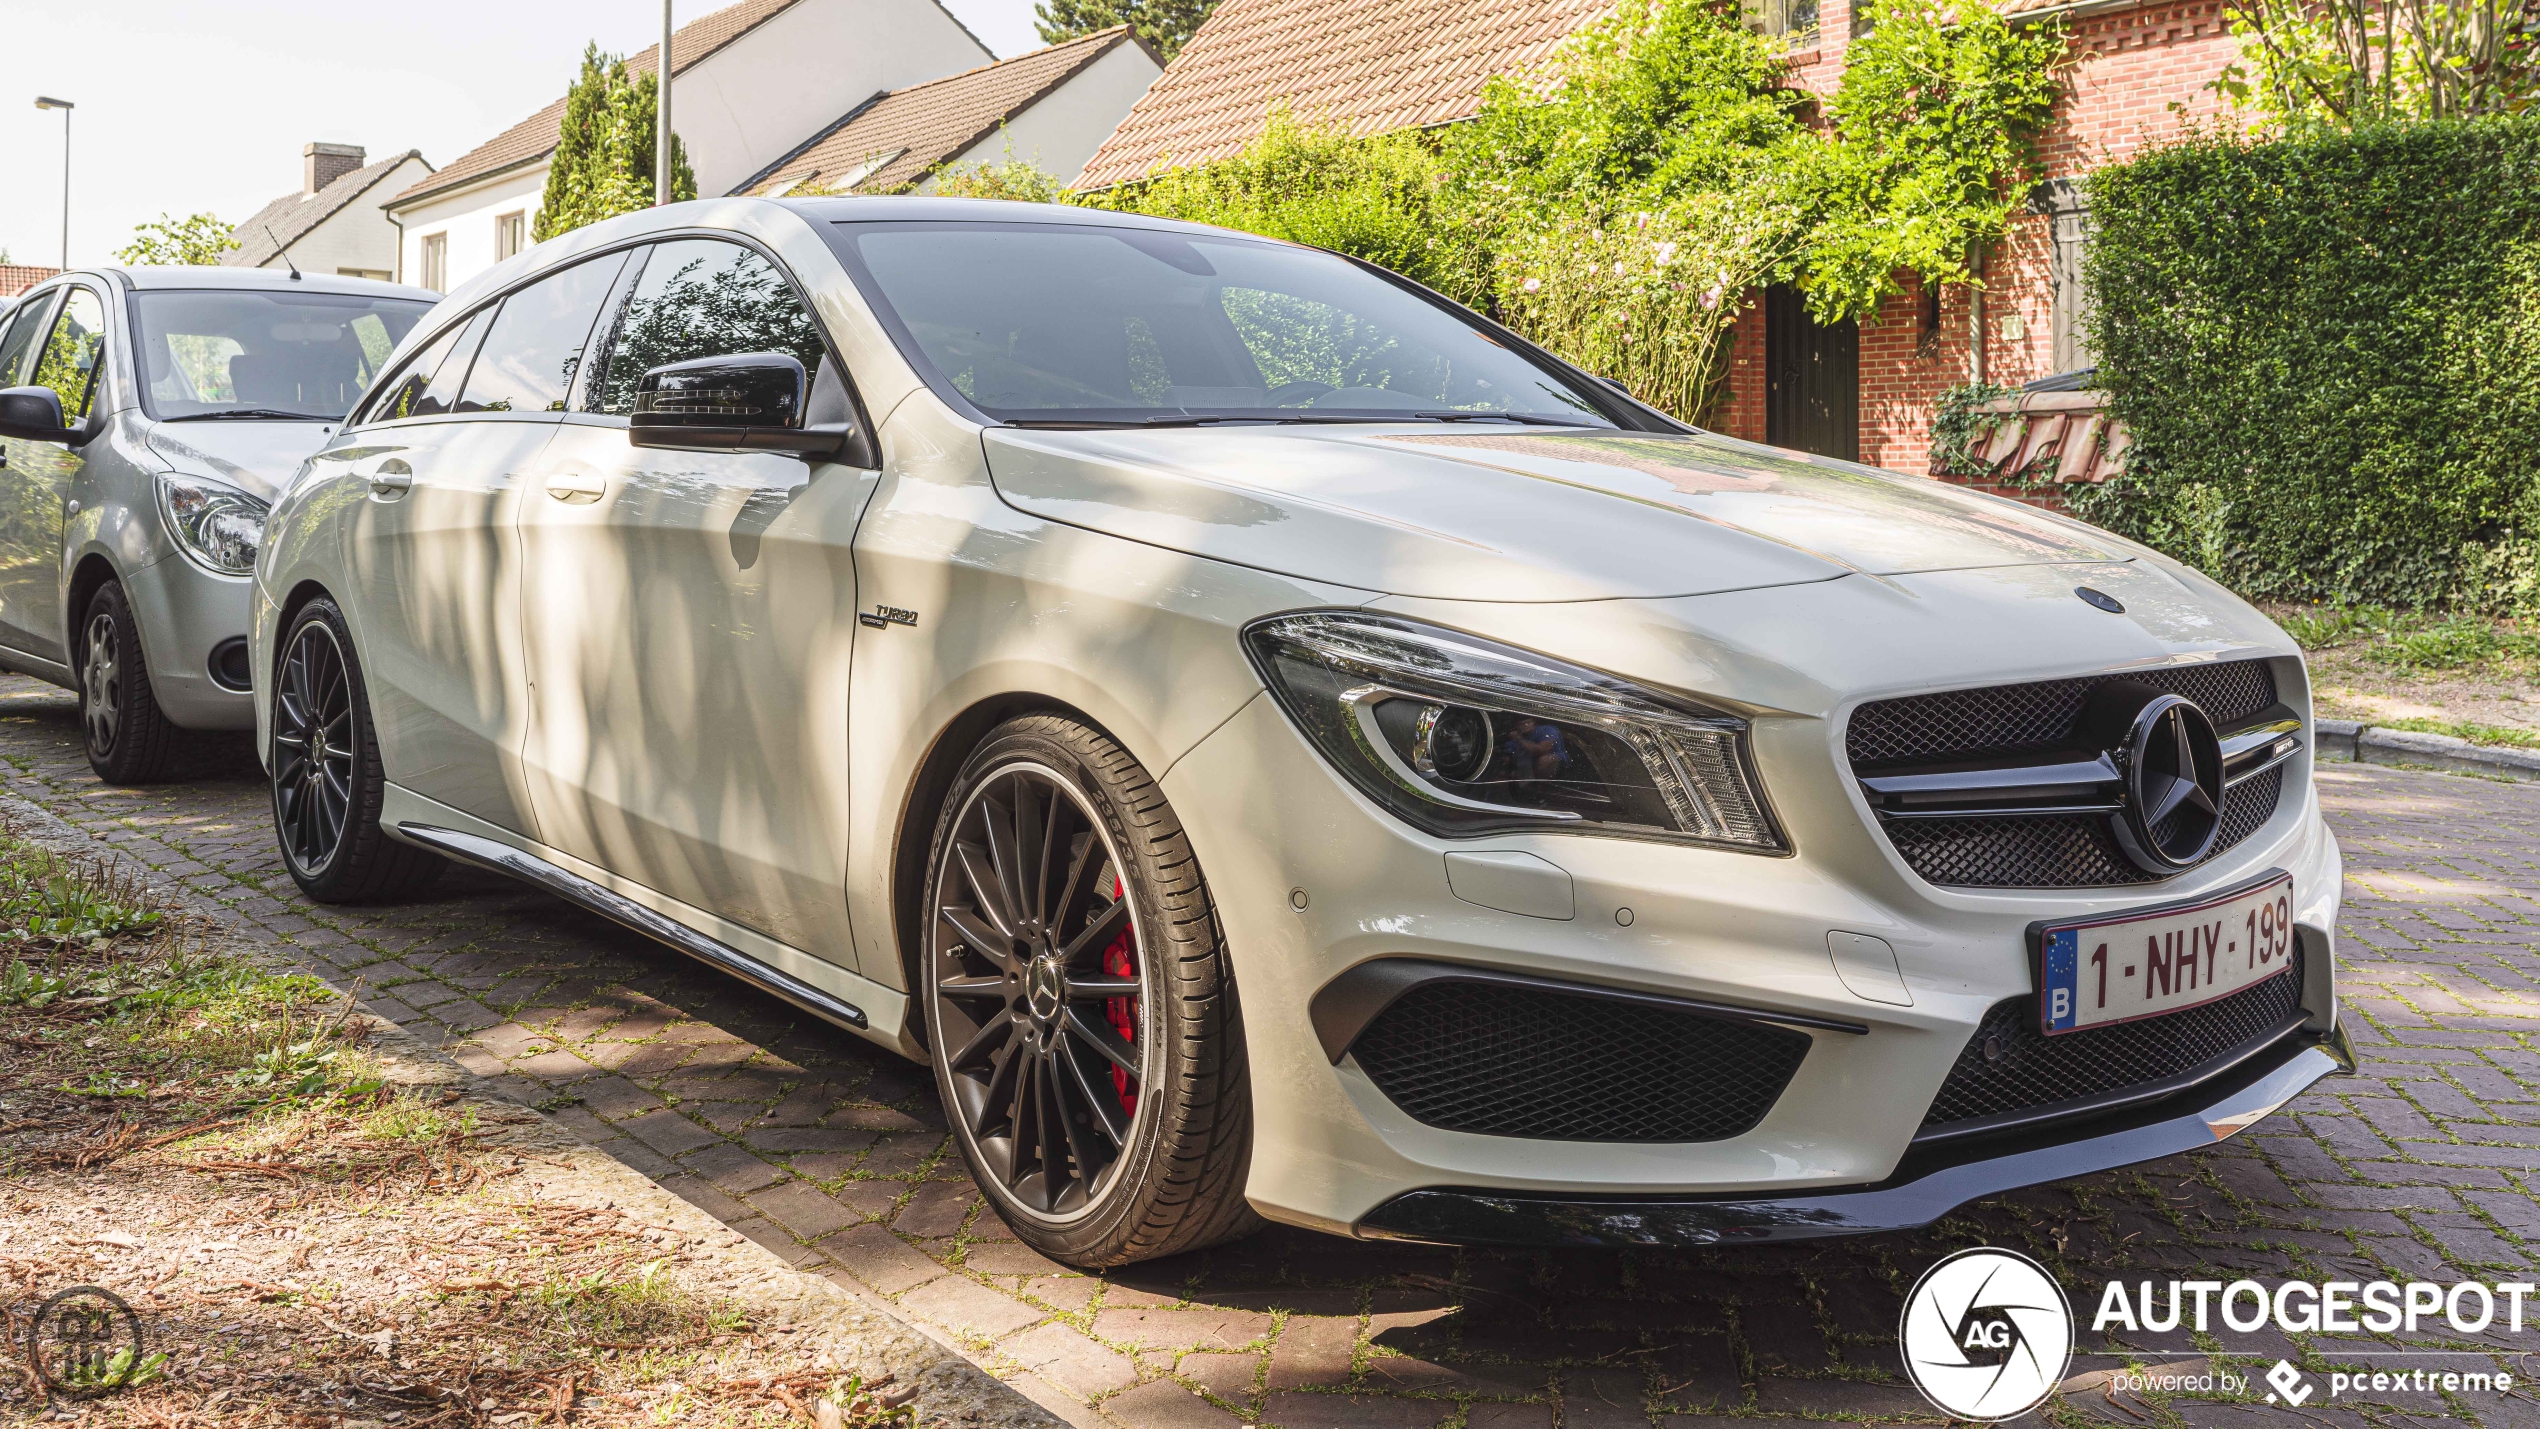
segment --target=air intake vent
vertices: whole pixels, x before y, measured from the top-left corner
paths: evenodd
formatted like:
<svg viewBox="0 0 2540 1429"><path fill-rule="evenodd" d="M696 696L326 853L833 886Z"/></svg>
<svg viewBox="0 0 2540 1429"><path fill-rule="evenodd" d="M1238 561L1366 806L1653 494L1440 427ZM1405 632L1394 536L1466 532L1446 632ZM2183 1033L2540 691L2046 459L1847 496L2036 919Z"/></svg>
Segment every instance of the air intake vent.
<svg viewBox="0 0 2540 1429"><path fill-rule="evenodd" d="M2012 1114L2054 1108L2058 1114L2085 1114L2101 1105L2123 1103L2145 1088L2176 1087L2210 1066L2217 1071L2282 1034L2302 1012L2303 952L2297 943L2291 970L2217 1001L2160 1016L2049 1037L2043 1034L2034 993L1995 1004L1970 1039L1923 1121L1923 1134L1958 1134Z"/></svg>
<svg viewBox="0 0 2540 1429"><path fill-rule="evenodd" d="M1521 987L1444 981L1421 984L1399 998L1361 1032L1351 1049L1360 1066L1387 1097L1416 1120L1442 1129L1540 1140L1649 1143L1714 1141L1745 1134L1760 1122L1796 1073L1810 1046L1810 1036L1790 1029L1711 1017L1658 1005Z"/></svg>

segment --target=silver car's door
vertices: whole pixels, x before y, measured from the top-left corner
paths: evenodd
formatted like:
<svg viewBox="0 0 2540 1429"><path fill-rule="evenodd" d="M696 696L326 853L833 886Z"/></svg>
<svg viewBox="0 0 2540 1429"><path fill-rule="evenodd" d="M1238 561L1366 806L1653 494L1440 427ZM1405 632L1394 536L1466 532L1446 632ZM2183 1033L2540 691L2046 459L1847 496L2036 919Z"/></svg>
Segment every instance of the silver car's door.
<svg viewBox="0 0 2540 1429"><path fill-rule="evenodd" d="M66 660L64 620L60 606L64 500L87 462L83 450L63 441L20 440L9 442L7 479L0 483L0 638L13 648L55 663ZM106 369L107 309L101 294L83 284L68 287L46 335L17 384L49 387L58 395L66 427L82 425L101 398Z"/></svg>
<svg viewBox="0 0 2540 1429"><path fill-rule="evenodd" d="M622 260L613 255L562 270L479 311L457 335L433 344L385 388L378 405L383 422L332 453L370 486L345 562L355 585L356 629L387 777L402 787L502 828L536 835L518 759L529 704L521 655L517 503L553 434L584 343Z"/></svg>
<svg viewBox="0 0 2540 1429"><path fill-rule="evenodd" d="M845 921L847 657L857 601L848 544L876 474L776 453L697 453L632 448L625 429L637 379L649 368L694 357L767 350L793 352L815 371L832 360L808 311L775 264L753 249L720 240L677 239L647 249L595 348L580 411L566 418L520 508L527 650L535 708L524 759L543 842L581 860L845 967L855 965Z"/></svg>
<svg viewBox="0 0 2540 1429"><path fill-rule="evenodd" d="M23 438L0 437L0 559L15 563L16 555L7 548L15 541L21 513L30 506L32 491L44 481L42 472L47 460L40 449L51 444ZM0 388L28 384L62 292L55 288L21 302L0 334ZM0 634L0 640L13 645L17 643Z"/></svg>

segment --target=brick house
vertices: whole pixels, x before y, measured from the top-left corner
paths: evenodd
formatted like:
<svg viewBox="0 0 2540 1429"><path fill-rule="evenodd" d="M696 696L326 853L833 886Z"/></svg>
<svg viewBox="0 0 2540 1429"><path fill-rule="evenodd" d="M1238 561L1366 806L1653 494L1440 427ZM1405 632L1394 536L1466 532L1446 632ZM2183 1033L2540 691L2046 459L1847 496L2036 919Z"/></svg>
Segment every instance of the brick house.
<svg viewBox="0 0 2540 1429"><path fill-rule="evenodd" d="M1932 407L1939 394L1975 376L2010 386L2088 367L2078 267L2088 228L2075 178L2177 128L2182 115L2211 115L2219 103L2205 87L2238 52L2215 0L1999 0L2017 21L2064 17L2079 61L2042 149L2045 177L2025 217L1992 257L1985 293L1948 285L1931 294L1912 282L1870 322L1817 328L1790 291L1753 293L1734 330L1730 400L1719 426L1728 433L1920 473L1926 469ZM1606 12L1604 0L1409 0L1387 5L1332 5L1323 0L1225 0L1086 168L1079 187L1101 187L1234 153L1258 135L1274 100L1360 133L1448 123L1473 115L1488 77L1539 66L1563 37ZM1792 35L1792 82L1829 96L1839 82L1852 23L1852 0L1746 0L1759 25ZM2065 397L2059 404L2087 419L2088 398Z"/></svg>

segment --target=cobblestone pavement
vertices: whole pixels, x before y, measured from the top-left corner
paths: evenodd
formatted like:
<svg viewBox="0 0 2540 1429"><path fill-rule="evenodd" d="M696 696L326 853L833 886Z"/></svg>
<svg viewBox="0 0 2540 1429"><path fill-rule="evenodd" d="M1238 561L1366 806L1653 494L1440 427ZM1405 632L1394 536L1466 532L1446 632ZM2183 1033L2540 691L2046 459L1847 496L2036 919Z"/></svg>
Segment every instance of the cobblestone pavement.
<svg viewBox="0 0 2540 1429"><path fill-rule="evenodd" d="M360 979L373 1006L789 1260L881 1295L1026 1391L1081 1422L1200 1429L1249 1421L1291 1429L1615 1429L1632 1423L1703 1429L1717 1415L1938 1419L1901 1376L1894 1331L1904 1290L1946 1250L1987 1243L2025 1249L2061 1274L2087 1318L2108 1278L2532 1280L2540 1227L2534 1167L2540 1144L2540 788L2369 766L2331 765L2320 780L2349 861L2343 976L2365 1076L2331 1080L2255 1131L2206 1152L1970 1207L1925 1233L1747 1250L1668 1253L1489 1253L1368 1245L1276 1228L1227 1248L1092 1278L1071 1273L1016 1244L973 1193L921 1070L543 895L475 872L453 874L430 902L378 910L307 906L280 869L260 777L242 741L223 742L182 782L136 791L102 787L81 759L71 696L25 679L0 678L0 784L138 856L335 980ZM2057 1415L2116 1423L2403 1425L2430 1417L2540 1426L2532 1398L2404 1393L2283 1408L2075 1390ZM2296 1345L2271 1331L2230 1338L2241 1373L2308 1350L2318 1371L2365 1339ZM2474 1345L2512 1373L2540 1372L2539 1337L2498 1330L2472 1342L2418 1338L2406 1350ZM2223 1347L2183 1333L2132 1338L2147 1364L2173 1364ZM2492 1367L2419 1355L2380 1367ZM2124 1363L2105 1357L2076 1360L2076 1373Z"/></svg>

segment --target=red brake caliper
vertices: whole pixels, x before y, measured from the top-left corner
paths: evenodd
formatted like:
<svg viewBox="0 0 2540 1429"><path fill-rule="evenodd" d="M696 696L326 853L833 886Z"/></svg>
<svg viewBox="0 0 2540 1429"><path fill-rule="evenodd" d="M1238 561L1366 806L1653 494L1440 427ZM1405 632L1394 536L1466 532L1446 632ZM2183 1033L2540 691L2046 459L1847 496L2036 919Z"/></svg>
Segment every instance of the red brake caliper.
<svg viewBox="0 0 2540 1429"><path fill-rule="evenodd" d="M1125 927L1102 952L1102 965L1107 974L1116 977L1136 977L1134 928ZM1138 1002L1137 997L1115 997L1105 1001L1107 1020L1124 1041L1134 1043L1136 1039ZM1114 1066L1110 1072L1114 1088L1125 1111L1134 1116L1138 1094L1127 1070ZM1125 897L1125 887L1115 873L1113 892L1115 899Z"/></svg>

